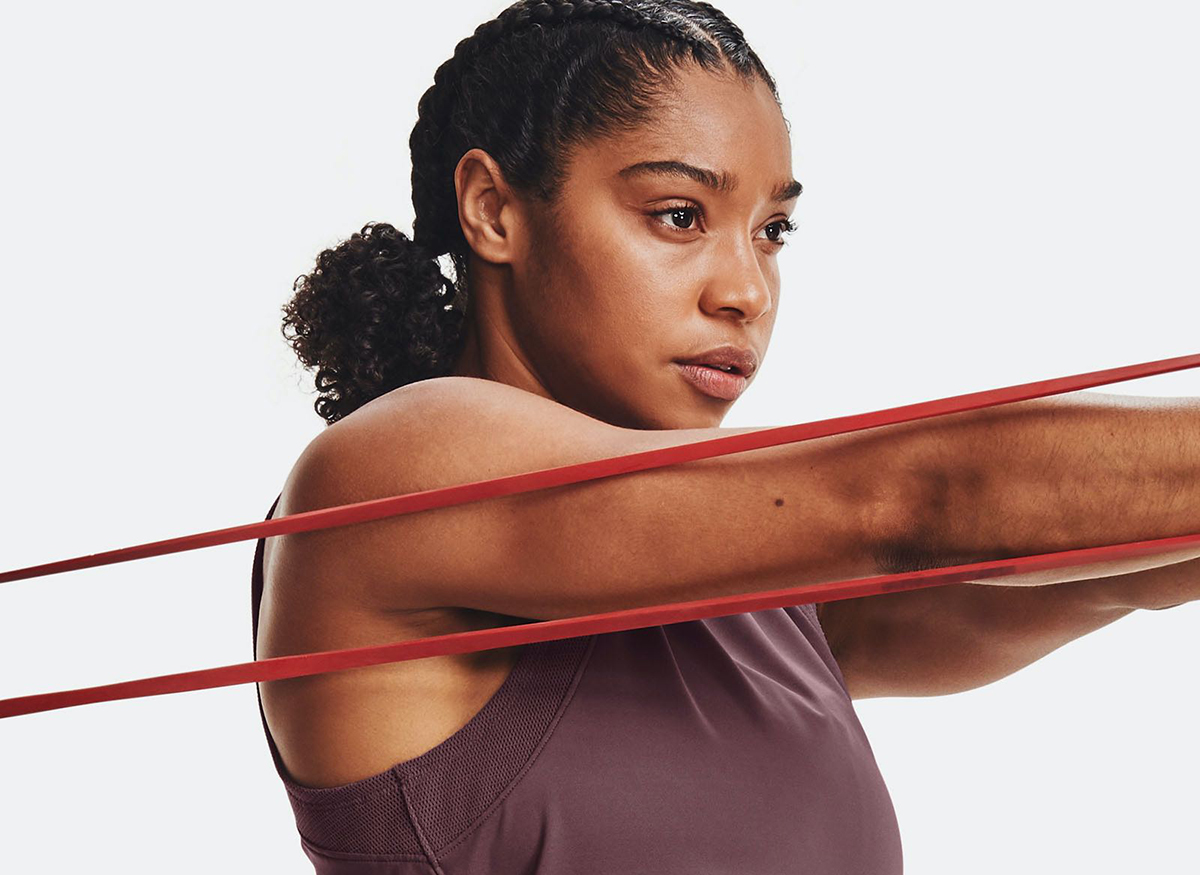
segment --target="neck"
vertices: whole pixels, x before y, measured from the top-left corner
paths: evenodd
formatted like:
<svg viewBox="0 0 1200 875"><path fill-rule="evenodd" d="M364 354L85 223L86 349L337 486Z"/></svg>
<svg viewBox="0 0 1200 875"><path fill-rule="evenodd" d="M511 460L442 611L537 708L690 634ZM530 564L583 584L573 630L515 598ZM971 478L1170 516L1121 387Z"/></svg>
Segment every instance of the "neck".
<svg viewBox="0 0 1200 875"><path fill-rule="evenodd" d="M486 379L507 384L546 398L553 398L513 339L508 321L481 302L471 299L468 305L466 332L462 351L451 373L455 375Z"/></svg>

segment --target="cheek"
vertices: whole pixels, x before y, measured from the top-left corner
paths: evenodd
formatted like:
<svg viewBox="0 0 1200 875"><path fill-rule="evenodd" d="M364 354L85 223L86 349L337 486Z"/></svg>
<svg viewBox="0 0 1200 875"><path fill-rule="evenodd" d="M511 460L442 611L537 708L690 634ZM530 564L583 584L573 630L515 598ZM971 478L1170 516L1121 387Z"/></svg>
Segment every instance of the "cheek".
<svg viewBox="0 0 1200 875"><path fill-rule="evenodd" d="M703 266L693 253L686 251L686 247L672 247L631 234L614 245L605 263L607 300L603 303L624 323L661 338L669 337L671 332L679 328L698 306L699 296L698 292Z"/></svg>
<svg viewBox="0 0 1200 875"><path fill-rule="evenodd" d="M620 358L631 366L637 367L678 355L679 334L688 327L688 316L679 290L651 265L639 270L627 268L611 273L604 284L593 289L596 294L591 306L594 330L598 336L603 336L607 345L621 350Z"/></svg>
<svg viewBox="0 0 1200 875"><path fill-rule="evenodd" d="M647 368L654 369L694 346L694 325L691 321L698 306L697 272L704 269L686 247L664 246L635 218L607 205L593 209L579 208L572 215L573 221L556 229L553 239L538 247L536 260L542 275L529 277L556 313L542 325L553 325L554 337L539 331L543 344L572 363L565 367L591 371L603 366L603 373L620 379L645 378Z"/></svg>
<svg viewBox="0 0 1200 875"><path fill-rule="evenodd" d="M558 280L565 296L570 298L569 309L579 328L590 337L602 336L610 342L618 342L625 346L655 346L655 340L679 322L683 283L677 281L676 273L662 262L661 256L652 246L640 245L636 233L625 228L619 233L595 234L587 247L572 246L564 249L560 260Z"/></svg>

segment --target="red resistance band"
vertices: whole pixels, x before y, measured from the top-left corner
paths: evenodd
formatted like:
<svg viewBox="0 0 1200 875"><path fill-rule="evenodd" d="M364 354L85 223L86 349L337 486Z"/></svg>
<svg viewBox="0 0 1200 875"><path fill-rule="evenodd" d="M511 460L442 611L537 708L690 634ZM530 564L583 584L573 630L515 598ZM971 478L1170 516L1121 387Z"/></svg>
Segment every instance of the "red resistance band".
<svg viewBox="0 0 1200 875"><path fill-rule="evenodd" d="M373 665L647 627L808 603L823 602L980 580L1120 558L1150 555L1200 544L1199 534L1096 547L905 573L864 578L457 633L375 646L293 655L86 688L0 699L0 718L94 703L318 674ZM803 424L778 427L610 458L289 515L265 521L144 544L0 573L0 583L270 536L329 528L597 479L701 459L1083 390L1088 388L1200 367L1200 353Z"/></svg>

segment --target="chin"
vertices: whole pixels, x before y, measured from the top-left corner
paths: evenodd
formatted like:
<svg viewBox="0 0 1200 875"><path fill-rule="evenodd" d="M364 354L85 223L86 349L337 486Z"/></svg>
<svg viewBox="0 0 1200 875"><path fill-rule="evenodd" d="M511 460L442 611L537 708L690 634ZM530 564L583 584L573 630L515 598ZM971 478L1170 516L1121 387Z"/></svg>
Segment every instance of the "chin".
<svg viewBox="0 0 1200 875"><path fill-rule="evenodd" d="M680 427L699 428L716 428L720 426L728 410L728 404L718 411L710 411L698 414L696 424Z"/></svg>
<svg viewBox="0 0 1200 875"><path fill-rule="evenodd" d="M651 427L659 429L694 429L719 427L728 410L729 404L725 403L719 404L711 405L704 404L699 406L694 405L687 408L678 409L671 414L659 417L660 423Z"/></svg>
<svg viewBox="0 0 1200 875"><path fill-rule="evenodd" d="M590 414L615 426L637 430L662 430L714 428L719 426L734 402L704 397L687 386L677 387L664 386L656 393L647 393L635 398L610 396L611 400L606 411L594 411Z"/></svg>

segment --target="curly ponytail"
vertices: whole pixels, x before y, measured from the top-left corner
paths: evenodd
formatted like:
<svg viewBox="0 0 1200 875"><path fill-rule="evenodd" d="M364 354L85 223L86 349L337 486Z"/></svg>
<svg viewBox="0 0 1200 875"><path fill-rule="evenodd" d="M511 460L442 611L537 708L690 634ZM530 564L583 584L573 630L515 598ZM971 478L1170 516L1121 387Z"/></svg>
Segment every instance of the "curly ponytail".
<svg viewBox="0 0 1200 875"><path fill-rule="evenodd" d="M779 102L775 83L736 25L710 4L688 0L519 0L458 44L452 57L440 66L418 105L419 117L410 137L414 231L412 240L387 223L368 223L358 234L319 255L313 271L296 279L293 298L284 307L283 333L304 365L316 371L317 413L332 424L370 400L404 384L451 373L462 348L469 296L468 246L459 223L453 174L461 156L471 148L482 148L497 161L507 182L519 193L549 203L557 196L571 148L591 137L635 127L648 119L680 67L689 62L714 72L726 70L765 82ZM454 282L442 275L436 258L448 253L454 268Z"/></svg>
<svg viewBox="0 0 1200 875"><path fill-rule="evenodd" d="M322 395L315 403L316 412L331 424L381 393L381 387L392 387L450 373L461 338L464 314L451 306L455 290L432 256L388 223L368 223L360 232L318 256L314 271L295 280L293 297L284 308L283 332L305 366L316 369L316 387Z"/></svg>

